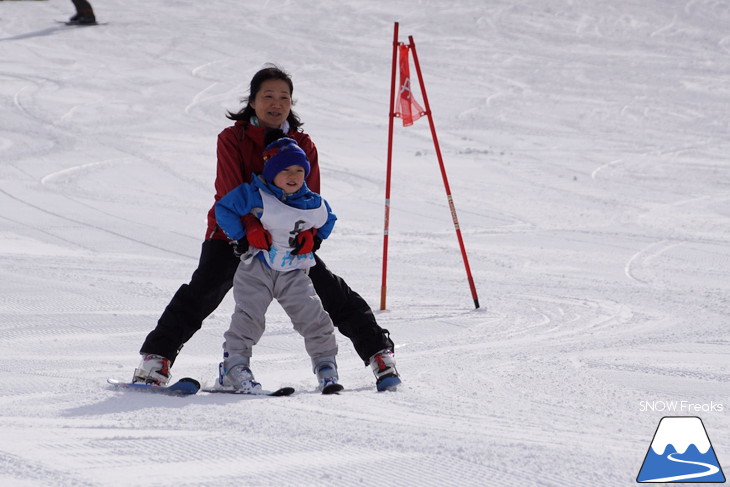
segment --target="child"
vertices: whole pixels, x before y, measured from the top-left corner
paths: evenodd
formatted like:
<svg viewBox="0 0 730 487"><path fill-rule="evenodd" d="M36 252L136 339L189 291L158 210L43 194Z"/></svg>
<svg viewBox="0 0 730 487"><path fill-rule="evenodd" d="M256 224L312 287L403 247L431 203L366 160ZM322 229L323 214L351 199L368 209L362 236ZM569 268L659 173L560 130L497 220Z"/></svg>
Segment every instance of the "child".
<svg viewBox="0 0 730 487"><path fill-rule="evenodd" d="M272 299L276 298L292 320L295 330L303 336L321 391L338 383L336 360L337 348L333 323L324 309L307 274L307 269L315 264L313 253L331 232L336 219L327 202L307 187L304 181L311 168L304 152L293 139L284 137L269 144L264 153L265 164L262 175L255 175L250 183L242 184L221 198L216 205L215 213L218 224L237 247L247 247L242 217L252 212L259 217L267 235L268 249L236 248L242 259L234 276L233 289L236 304L229 329L224 335L224 360L219 367L219 386L234 389L238 392L253 394L261 392L261 385L255 381L249 367L253 347L262 336L265 328L265 313Z"/></svg>

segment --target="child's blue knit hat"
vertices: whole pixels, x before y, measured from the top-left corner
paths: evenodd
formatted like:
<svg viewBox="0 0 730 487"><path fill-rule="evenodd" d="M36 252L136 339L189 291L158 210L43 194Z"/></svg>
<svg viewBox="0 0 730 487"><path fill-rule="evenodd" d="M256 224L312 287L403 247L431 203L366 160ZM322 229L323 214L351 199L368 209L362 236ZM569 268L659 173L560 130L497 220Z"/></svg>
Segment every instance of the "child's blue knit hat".
<svg viewBox="0 0 730 487"><path fill-rule="evenodd" d="M310 165L304 152L297 144L295 140L290 138L285 137L277 140L268 145L265 150L263 155L264 163L263 176L265 181L270 184L279 172L291 166L296 165L302 166L305 171L305 178L310 174Z"/></svg>

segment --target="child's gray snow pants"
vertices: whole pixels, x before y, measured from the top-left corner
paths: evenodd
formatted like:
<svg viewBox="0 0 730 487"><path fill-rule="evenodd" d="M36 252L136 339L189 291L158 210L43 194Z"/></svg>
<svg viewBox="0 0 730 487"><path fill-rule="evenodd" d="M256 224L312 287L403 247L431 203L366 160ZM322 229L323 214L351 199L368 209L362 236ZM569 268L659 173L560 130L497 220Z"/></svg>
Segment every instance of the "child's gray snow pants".
<svg viewBox="0 0 730 487"><path fill-rule="evenodd" d="M228 355L226 366L230 368L240 363L248 364L254 346L261 338L265 329L265 314L272 300L276 298L291 320L296 331L304 337L306 351L313 360L319 357L334 356L337 352L337 345L334 333L334 326L328 314L324 309L311 281L305 270L297 270L282 272L273 270L258 258L254 258L249 262L240 262L233 281L233 293L236 304L229 329L224 335L225 341L223 346Z"/></svg>

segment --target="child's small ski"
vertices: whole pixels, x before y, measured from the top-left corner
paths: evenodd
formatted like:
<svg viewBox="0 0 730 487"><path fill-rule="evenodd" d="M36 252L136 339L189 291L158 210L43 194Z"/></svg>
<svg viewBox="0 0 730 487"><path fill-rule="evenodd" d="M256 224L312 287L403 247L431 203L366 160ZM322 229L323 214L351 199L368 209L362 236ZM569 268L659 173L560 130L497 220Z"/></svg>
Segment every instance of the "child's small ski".
<svg viewBox="0 0 730 487"><path fill-rule="evenodd" d="M324 395L339 394L339 392L343 391L345 387L340 384L336 383L330 383L322 389L321 393Z"/></svg>
<svg viewBox="0 0 730 487"><path fill-rule="evenodd" d="M197 393L200 389L200 384L197 380L190 378L183 378L169 386L162 386L140 383L134 383L110 378L106 381L111 385L118 389L133 390L142 392L146 392L178 396L192 395Z"/></svg>
<svg viewBox="0 0 730 487"><path fill-rule="evenodd" d="M246 393L233 389L221 388L206 388L202 389L202 392L213 393L218 393L237 394L245 396L264 396L279 397L288 396L292 395L296 390L292 387L282 387L274 391L267 391L263 390L258 392L254 392Z"/></svg>

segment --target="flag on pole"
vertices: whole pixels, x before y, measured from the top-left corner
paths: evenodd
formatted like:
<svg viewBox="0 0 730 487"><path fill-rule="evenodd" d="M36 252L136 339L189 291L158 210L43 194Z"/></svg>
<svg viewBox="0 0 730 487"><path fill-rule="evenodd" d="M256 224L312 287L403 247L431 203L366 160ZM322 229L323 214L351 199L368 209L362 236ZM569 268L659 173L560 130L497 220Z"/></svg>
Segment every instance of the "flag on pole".
<svg viewBox="0 0 730 487"><path fill-rule="evenodd" d="M383 242L383 265L381 291L381 310L386 310L386 284L388 253L389 219L390 209L390 188L392 161L393 133L394 118L402 117L404 126L409 126L423 116L427 116L435 149L439 164L454 225L475 307L479 309L479 303L456 213L455 207L448 182L442 156L424 83L413 37L409 36L409 44L398 43L398 35L399 25L397 21L394 25L392 52L387 160L385 190L385 212ZM415 101L411 88L409 61L410 50L412 53L425 110ZM400 66L400 86L397 103L396 99L396 69ZM401 112L396 112L396 102L399 108Z"/></svg>
<svg viewBox="0 0 730 487"><path fill-rule="evenodd" d="M399 114L402 119L404 127L410 126L415 121L422 117L425 113L424 109L416 102L411 89L411 83L409 63L409 57L410 45L406 44L400 44L399 49L400 82L399 103L400 113Z"/></svg>

